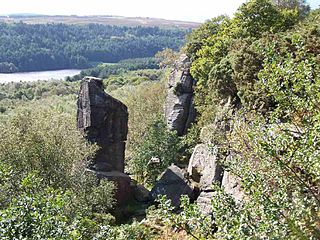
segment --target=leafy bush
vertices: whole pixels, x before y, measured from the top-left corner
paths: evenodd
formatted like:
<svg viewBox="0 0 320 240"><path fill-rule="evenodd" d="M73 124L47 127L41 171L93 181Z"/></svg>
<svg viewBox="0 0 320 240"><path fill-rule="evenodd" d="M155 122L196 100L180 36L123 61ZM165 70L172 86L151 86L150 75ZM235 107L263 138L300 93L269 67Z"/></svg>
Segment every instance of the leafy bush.
<svg viewBox="0 0 320 240"><path fill-rule="evenodd" d="M179 157L179 152L181 149L181 143L178 137L175 132L168 131L166 124L162 118L158 118L149 126L147 130L143 136L143 141L135 150L132 159L128 162L129 167L129 171L133 174L138 181L149 184L153 184L161 172L162 172L169 166L173 163L177 161ZM151 159L155 159L154 161Z"/></svg>
<svg viewBox="0 0 320 240"><path fill-rule="evenodd" d="M0 138L2 143L0 147L0 229L0 239L18 239L22 238L33 239L55 238L64 239L77 239L81 238L90 239L99 229L99 224L105 224L105 218L115 204L114 195L115 186L110 182L102 180L98 183L96 177L85 170L87 164L97 147L88 143L75 127L74 120L74 111L69 112L58 106L59 102L44 104L47 99L43 99L15 109L14 113L5 116L0 122L1 133Z"/></svg>
<svg viewBox="0 0 320 240"><path fill-rule="evenodd" d="M109 239L112 240L145 240L156 239L155 235L151 230L149 227L135 221L133 223L129 224L125 224L118 226L114 226L106 225L100 226L100 231L95 235L94 239L99 240Z"/></svg>
<svg viewBox="0 0 320 240"><path fill-rule="evenodd" d="M72 83L65 81L36 81L34 82L22 82L10 83L0 84L0 101L6 99L19 100L23 100L25 101L30 100L39 99L55 95L62 96L73 94L77 94L79 87L79 83Z"/></svg>
<svg viewBox="0 0 320 240"><path fill-rule="evenodd" d="M163 71L150 69L146 69L148 70L139 70L126 72L115 75L111 75L106 79L104 81L104 87L105 85L107 91L113 91L120 87L124 86L125 85L135 85L135 86L139 85L144 82L155 81L160 81L160 80L163 76Z"/></svg>
<svg viewBox="0 0 320 240"><path fill-rule="evenodd" d="M61 113L48 109L41 109L31 112L30 109L24 109L9 117L0 124L1 133L0 138L2 143L0 147L0 162L12 167L13 175L19 178L24 177L26 173L36 170L38 170L41 177L46 183L57 187L70 186L75 170L76 166L82 167L83 159L87 159L91 157L96 149L94 146L90 146L80 134L74 125L71 116L67 113Z"/></svg>
<svg viewBox="0 0 320 240"><path fill-rule="evenodd" d="M197 81L195 88L195 99L196 107L200 116L198 124L202 125L206 122L213 121L216 107L220 105L221 101L225 103L230 98L236 106L241 101L242 105L248 103L254 106L255 100L249 95L253 94L259 97L259 93L254 85L258 71L262 68L262 59L260 54L252 44L263 36L269 34L277 33L292 28L300 19L298 12L292 10L278 8L268 0L251 0L240 6L232 19L222 16L213 19L207 22L189 36L186 49L189 56L194 60L191 67L191 73ZM264 102L264 96L261 96Z"/></svg>
<svg viewBox="0 0 320 240"><path fill-rule="evenodd" d="M200 212L198 206L189 202L189 198L186 196L182 196L180 200L181 204L180 203L181 211L178 213L176 212L174 207L171 205L171 201L164 196L160 196L157 200L157 207L153 206L148 209L147 218L147 222L151 228L155 225L157 226L157 234L161 236L166 236L168 231L172 233L169 239L189 239L188 236L194 239L213 239L213 234L215 231L215 229L211 216L205 215Z"/></svg>
<svg viewBox="0 0 320 240"><path fill-rule="evenodd" d="M18 198L12 201L9 207L4 210L0 211L0 238L3 239L68 239L77 239L73 237L73 232L69 225L68 220L69 205L71 201L69 194L51 188L47 188L40 191L38 190L36 194L30 192L22 195Z"/></svg>
<svg viewBox="0 0 320 240"><path fill-rule="evenodd" d="M128 108L129 115L128 126L128 138L126 146L126 161L129 161L132 157L137 146L141 145L144 140L144 135L150 125L157 117L163 113L163 106L165 99L165 87L163 81L159 82L145 82L139 85L135 86L125 86L116 90L111 93L114 97L120 100L125 103Z"/></svg>

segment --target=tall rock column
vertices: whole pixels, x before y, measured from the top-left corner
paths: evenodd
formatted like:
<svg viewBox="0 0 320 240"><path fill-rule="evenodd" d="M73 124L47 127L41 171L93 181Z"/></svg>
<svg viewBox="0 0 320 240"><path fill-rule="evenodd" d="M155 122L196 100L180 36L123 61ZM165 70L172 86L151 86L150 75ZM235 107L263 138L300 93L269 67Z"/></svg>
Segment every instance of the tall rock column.
<svg viewBox="0 0 320 240"><path fill-rule="evenodd" d="M128 128L128 116L127 107L121 102L105 93L101 79L91 77L87 77L82 80L78 100L77 125L79 129L85 132L88 140L93 143L97 143L100 148L96 154L94 161L90 168L94 170L107 172L114 171L124 172L124 162L125 142L127 138Z"/></svg>
<svg viewBox="0 0 320 240"><path fill-rule="evenodd" d="M128 128L128 116L127 107L118 100L105 93L101 79L90 77L86 77L82 80L78 98L77 125L79 130L83 131L90 142L95 143L100 147L87 171L90 174L94 174L98 180L102 179L106 179L114 182L117 188L115 195L118 205L123 205L129 202L132 197L132 190L130 184L131 181L129 176L124 173L124 165L125 143L127 138Z"/></svg>
<svg viewBox="0 0 320 240"><path fill-rule="evenodd" d="M175 130L179 136L186 134L187 130L195 119L196 115L195 109L193 103L193 85L196 83L190 73L191 60L183 53L175 63L174 68L171 73L168 84L168 94L166 100L165 109L165 113L168 125L170 130Z"/></svg>

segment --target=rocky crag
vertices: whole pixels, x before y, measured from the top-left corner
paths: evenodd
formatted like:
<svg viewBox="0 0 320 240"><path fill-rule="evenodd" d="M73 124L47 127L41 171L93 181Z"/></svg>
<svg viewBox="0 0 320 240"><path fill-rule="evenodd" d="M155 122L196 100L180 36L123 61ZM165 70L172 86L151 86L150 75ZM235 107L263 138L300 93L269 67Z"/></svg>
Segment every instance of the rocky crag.
<svg viewBox="0 0 320 240"><path fill-rule="evenodd" d="M200 143L195 147L187 169L181 169L176 166L171 166L165 171L160 180L152 191L153 195L159 192L165 193L172 201L176 207L179 203L178 199L182 195L188 195L191 200L195 200L201 211L206 214L211 214L211 200L215 194L213 183L223 187L226 193L229 193L238 202L242 200L244 195L240 187L239 180L224 169L219 163L225 158L232 157L231 153L222 152L220 143L211 142L215 135L224 136L230 131L232 131L232 120L221 116L217 116L216 120L210 125L203 128L201 132ZM194 122L196 117L196 113L193 102L193 87L196 81L190 74L190 69L191 63L188 57L183 53L176 62L170 76L168 83L167 97L165 107L165 115L169 129L177 132L179 136L185 135L192 122ZM226 109L221 109L224 115L229 115L228 111L232 111L231 103L226 98ZM180 179L174 182L177 186L169 182L173 179ZM179 191L184 188L186 191ZM189 188L185 187L187 183ZM193 190L192 194L189 189Z"/></svg>
<svg viewBox="0 0 320 240"><path fill-rule="evenodd" d="M201 141L195 148L186 169L182 169L177 166L173 165L166 169L150 193L141 185L133 184L129 176L124 173L124 160L125 146L128 130L128 115L127 108L124 104L105 93L101 79L91 77L87 77L82 80L78 100L77 124L79 129L85 133L87 138L90 142L95 143L100 147L88 170L96 175L98 179L104 178L113 181L117 184L116 198L121 205L133 198L142 203L146 203L151 199L155 199L160 195L165 195L171 200L173 205L178 209L180 202L180 197L187 194L191 200L196 202L203 213L211 214L211 200L215 193L213 183L224 187L225 191L233 196L237 202L243 200L243 193L240 188L239 180L228 172L219 164L223 158L232 157L232 154L223 152L219 143L211 142L215 134L223 136L232 130L232 119L218 117L212 124L202 129L201 136ZM188 129L195 120L196 114L193 103L193 87L195 82L190 73L190 61L186 54L182 56L177 60L169 78L168 91L165 108L165 115L167 120L168 128L181 136L186 134ZM225 111L232 111L232 107L227 107Z"/></svg>
<svg viewBox="0 0 320 240"><path fill-rule="evenodd" d="M101 79L91 77L87 77L82 80L78 100L77 124L78 128L85 133L88 140L93 143L97 143L100 148L96 154L94 161L91 165L91 169L99 171L115 171L124 172L124 164L125 142L127 140L128 126L128 114L127 107L122 103L104 92L103 85Z"/></svg>
<svg viewBox="0 0 320 240"><path fill-rule="evenodd" d="M193 88L195 81L190 73L190 69L191 63L189 58L184 54L182 54L179 59L175 62L173 70L171 72L170 77L168 82L168 86L166 102L165 107L165 114L167 121L168 126L171 130L175 130L179 136L186 134L187 130L191 125L194 121L196 117L196 112L193 103Z"/></svg>
<svg viewBox="0 0 320 240"><path fill-rule="evenodd" d="M130 177L124 173L124 165L125 143L127 138L128 128L128 113L127 108L123 103L109 95L104 90L102 81L98 78L86 77L82 81L78 97L77 126L85 135L89 142L95 143L100 147L95 156L92 162L90 162L88 171L96 175L98 179L105 178L115 182L117 186L116 198L119 204L127 202L131 196Z"/></svg>

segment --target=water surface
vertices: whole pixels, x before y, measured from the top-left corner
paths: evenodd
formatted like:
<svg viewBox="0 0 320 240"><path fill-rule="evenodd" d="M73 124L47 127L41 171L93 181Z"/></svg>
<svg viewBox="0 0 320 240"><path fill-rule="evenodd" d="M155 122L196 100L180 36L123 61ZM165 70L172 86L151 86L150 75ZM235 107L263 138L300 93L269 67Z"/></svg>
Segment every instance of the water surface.
<svg viewBox="0 0 320 240"><path fill-rule="evenodd" d="M79 69L65 69L63 70L46 71L28 72L23 72L7 74L0 73L0 83L14 82L27 81L48 80L59 80L64 79L68 76L72 76L80 73L82 71Z"/></svg>

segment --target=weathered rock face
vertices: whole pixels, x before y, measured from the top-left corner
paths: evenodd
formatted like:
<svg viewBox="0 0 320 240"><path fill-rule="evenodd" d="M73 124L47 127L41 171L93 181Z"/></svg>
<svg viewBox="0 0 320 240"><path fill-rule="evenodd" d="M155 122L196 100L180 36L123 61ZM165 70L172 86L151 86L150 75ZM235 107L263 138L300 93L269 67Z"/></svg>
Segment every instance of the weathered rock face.
<svg viewBox="0 0 320 240"><path fill-rule="evenodd" d="M124 172L124 160L125 142L127 138L128 126L128 116L127 107L122 103L104 92L103 85L101 79L89 77L87 77L82 80L78 100L77 124L78 128L86 133L87 138L90 142L97 143L100 148L96 155L93 163L91 169L99 171L115 171Z"/></svg>
<svg viewBox="0 0 320 240"><path fill-rule="evenodd" d="M134 186L133 187L133 195L136 201L142 203L147 203L151 200L150 197L150 193L148 189L146 189L143 185L139 184Z"/></svg>
<svg viewBox="0 0 320 240"><path fill-rule="evenodd" d="M226 160L226 162L231 161L228 158L234 157L234 153L224 152L219 153L219 145L210 142L215 136L219 136L223 139L223 133L230 131L230 124L217 121L213 125L209 125L202 129L200 138L203 143L196 146L192 155L189 161L188 174L191 178L191 179L197 183L200 190L200 194L196 201L197 204L201 212L205 214L210 214L212 210L211 200L215 195L215 190L213 187L213 183L220 185L226 193L231 195L237 203L241 202L244 198L244 193L240 186L240 180L228 172L223 169L219 162ZM209 147L210 144L213 147Z"/></svg>
<svg viewBox="0 0 320 240"><path fill-rule="evenodd" d="M188 57L184 53L175 63L175 67L171 73L168 84L168 93L166 101L165 109L165 113L169 129L177 131L179 136L184 135L191 124L195 120L196 112L193 103L193 85L195 84L195 80L193 78L190 73L190 67L191 63Z"/></svg>
<svg viewBox="0 0 320 240"><path fill-rule="evenodd" d="M211 202L215 195L215 192L206 192L204 191L200 193L199 197L198 197L196 202L201 212L202 213L206 215L211 215L212 213L212 207Z"/></svg>
<svg viewBox="0 0 320 240"><path fill-rule="evenodd" d="M223 174L223 170L221 166L217 162L219 157L218 148L210 149L207 143L197 144L189 161L188 171L188 175L192 178L191 179L197 183L200 191L199 197L197 198L196 202L200 210L204 214L211 214L211 201L215 193L213 187L212 187L214 183L221 185Z"/></svg>
<svg viewBox="0 0 320 240"><path fill-rule="evenodd" d="M180 206L180 198L182 195L186 195L191 199L193 199L193 189L189 186L184 177L184 173L183 170L178 167L174 165L168 167L161 176L160 180L156 183L152 190L150 194L152 199L156 199L158 195L166 195L167 199L170 199L173 206L177 208Z"/></svg>
<svg viewBox="0 0 320 240"><path fill-rule="evenodd" d="M229 194L234 198L236 202L240 202L243 199L244 195L243 191L242 191L240 186L240 182L238 178L227 171L225 171L223 176L222 185L223 188L225 192Z"/></svg>
<svg viewBox="0 0 320 240"><path fill-rule="evenodd" d="M189 176L195 181L199 183L200 190L202 191L207 190L211 190L213 182L221 183L223 174L223 170L221 166L217 162L218 152L217 148L212 151L209 149L208 145L204 144L198 144L195 148L193 153L189 161L188 172Z"/></svg>

